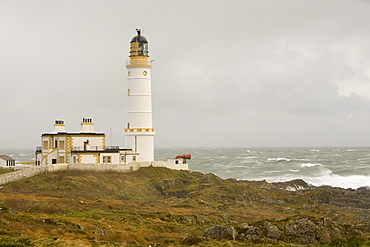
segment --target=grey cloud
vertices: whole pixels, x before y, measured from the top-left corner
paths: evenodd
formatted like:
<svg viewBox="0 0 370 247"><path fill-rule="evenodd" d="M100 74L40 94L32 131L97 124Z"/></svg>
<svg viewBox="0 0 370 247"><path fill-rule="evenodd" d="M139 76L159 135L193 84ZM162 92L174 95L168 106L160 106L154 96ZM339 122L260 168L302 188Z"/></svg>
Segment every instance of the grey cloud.
<svg viewBox="0 0 370 247"><path fill-rule="evenodd" d="M33 147L39 144L39 134L51 130L54 118L64 118L70 131L78 130L81 117L93 117L97 131L108 132L112 127L114 144L123 145L123 131L125 120L125 106L126 76L125 61L128 57L129 41L135 34L134 28L144 28L144 35L148 38L151 58L155 59L152 76L153 102L153 115L157 146L222 146L331 145L368 145L368 134L370 86L370 52L369 17L370 5L367 1L332 0L321 2L285 0L227 1L145 1L124 3L119 1L102 2L98 1L17 1L0 1L0 31L3 35L0 41L0 84L0 115L12 118L12 123L2 122L0 147ZM29 121L26 129L24 119Z"/></svg>

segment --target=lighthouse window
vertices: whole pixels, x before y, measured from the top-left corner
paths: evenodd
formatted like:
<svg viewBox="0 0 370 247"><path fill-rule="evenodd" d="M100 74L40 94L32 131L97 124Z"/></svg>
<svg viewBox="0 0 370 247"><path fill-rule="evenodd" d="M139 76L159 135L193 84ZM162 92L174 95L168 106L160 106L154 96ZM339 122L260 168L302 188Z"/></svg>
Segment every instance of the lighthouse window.
<svg viewBox="0 0 370 247"><path fill-rule="evenodd" d="M130 96L130 89L128 89L128 91L127 95Z"/></svg>
<svg viewBox="0 0 370 247"><path fill-rule="evenodd" d="M146 56L148 56L148 44L146 43L140 43L139 48L139 55Z"/></svg>

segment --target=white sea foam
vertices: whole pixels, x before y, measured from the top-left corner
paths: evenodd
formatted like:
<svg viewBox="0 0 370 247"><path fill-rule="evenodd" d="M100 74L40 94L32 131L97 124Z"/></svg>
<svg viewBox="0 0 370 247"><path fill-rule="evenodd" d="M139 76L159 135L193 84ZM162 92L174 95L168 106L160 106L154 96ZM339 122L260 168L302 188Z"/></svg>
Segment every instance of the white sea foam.
<svg viewBox="0 0 370 247"><path fill-rule="evenodd" d="M345 189L349 188L356 189L362 187L370 187L370 176L358 175L344 176L332 173L332 170L321 167L314 175L306 175L302 174L298 175L288 174L281 176L277 176L273 177L265 178L266 181L271 182L281 182L290 181L294 179L301 179L310 184L314 186L328 186L345 188Z"/></svg>
<svg viewBox="0 0 370 247"><path fill-rule="evenodd" d="M318 186L329 185L335 187L347 188L351 188L356 189L360 187L365 187L370 185L370 177L368 176L358 175L346 176L342 176L334 174L329 174L318 177L311 177L303 178L306 182L310 183L313 185Z"/></svg>
<svg viewBox="0 0 370 247"><path fill-rule="evenodd" d="M261 157L253 156L248 156L246 157L242 156L238 156L234 158L239 159L256 159Z"/></svg>
<svg viewBox="0 0 370 247"><path fill-rule="evenodd" d="M269 158L266 160L271 161L289 161L287 162L291 161L291 159L285 158Z"/></svg>
<svg viewBox="0 0 370 247"><path fill-rule="evenodd" d="M318 164L317 162L317 164L311 163L305 163L300 165L302 166L300 167L309 167L322 166L320 167L324 166L322 164Z"/></svg>

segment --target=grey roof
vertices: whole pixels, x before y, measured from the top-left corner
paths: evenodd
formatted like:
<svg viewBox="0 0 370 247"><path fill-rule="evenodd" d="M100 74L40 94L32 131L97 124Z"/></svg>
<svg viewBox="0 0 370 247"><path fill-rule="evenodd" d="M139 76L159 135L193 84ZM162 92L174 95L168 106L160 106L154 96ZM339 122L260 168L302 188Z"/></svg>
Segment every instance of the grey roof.
<svg viewBox="0 0 370 247"><path fill-rule="evenodd" d="M63 135L61 136L70 135L82 135L80 136L89 135L105 135L105 133L103 132L59 132L55 133L51 132L46 132L41 134L43 135L41 136L54 135L52 136L59 135Z"/></svg>
<svg viewBox="0 0 370 247"><path fill-rule="evenodd" d="M7 160L14 160L14 159L4 154L0 154L0 159Z"/></svg>

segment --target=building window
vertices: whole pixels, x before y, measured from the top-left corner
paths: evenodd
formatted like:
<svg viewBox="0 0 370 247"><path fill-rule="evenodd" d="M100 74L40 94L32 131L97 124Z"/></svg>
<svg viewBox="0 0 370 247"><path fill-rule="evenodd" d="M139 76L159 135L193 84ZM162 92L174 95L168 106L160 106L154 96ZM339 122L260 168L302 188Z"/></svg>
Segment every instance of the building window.
<svg viewBox="0 0 370 247"><path fill-rule="evenodd" d="M128 89L128 91L127 95L130 96L130 89Z"/></svg>
<svg viewBox="0 0 370 247"><path fill-rule="evenodd" d="M52 159L52 164L57 164L57 159Z"/></svg>
<svg viewBox="0 0 370 247"><path fill-rule="evenodd" d="M59 156L59 162L57 163L65 163L65 157L63 156Z"/></svg>
<svg viewBox="0 0 370 247"><path fill-rule="evenodd" d="M50 142L46 141L43 141L43 149L48 149L48 143Z"/></svg>
<svg viewBox="0 0 370 247"><path fill-rule="evenodd" d="M103 163L111 163L111 156L103 156Z"/></svg>
<svg viewBox="0 0 370 247"><path fill-rule="evenodd" d="M65 144L64 139L63 141L59 141L59 149L65 149Z"/></svg>
<svg viewBox="0 0 370 247"><path fill-rule="evenodd" d="M136 160L136 156L133 156L133 162L137 161Z"/></svg>

